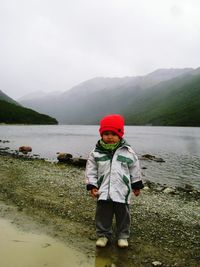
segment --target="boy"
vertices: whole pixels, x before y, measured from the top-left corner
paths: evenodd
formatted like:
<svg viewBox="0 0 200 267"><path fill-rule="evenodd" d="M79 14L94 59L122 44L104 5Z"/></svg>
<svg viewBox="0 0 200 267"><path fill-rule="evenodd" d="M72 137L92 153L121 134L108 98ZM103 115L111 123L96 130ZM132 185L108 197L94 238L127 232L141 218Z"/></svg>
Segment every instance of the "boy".
<svg viewBox="0 0 200 267"><path fill-rule="evenodd" d="M112 221L115 214L117 233L118 242L118 246L122 248L128 247L128 240L130 233L130 216L129 207L131 194L131 190L137 197L140 193L140 190L143 186L138 158L135 153L122 137L124 133L124 118L118 114L111 114L113 115L108 115L101 119L99 131L102 139L98 141L94 150L90 153L86 167L86 176L87 190L91 190L91 195L98 200L97 203L95 220L96 222L96 231L98 238L96 242L96 246L101 247L105 247L110 239L112 232Z"/></svg>

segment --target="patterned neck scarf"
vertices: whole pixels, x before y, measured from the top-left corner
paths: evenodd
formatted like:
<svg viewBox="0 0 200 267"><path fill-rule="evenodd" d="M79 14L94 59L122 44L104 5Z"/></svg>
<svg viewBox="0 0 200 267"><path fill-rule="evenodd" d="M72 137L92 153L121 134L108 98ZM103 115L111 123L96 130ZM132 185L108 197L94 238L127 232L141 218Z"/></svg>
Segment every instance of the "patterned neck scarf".
<svg viewBox="0 0 200 267"><path fill-rule="evenodd" d="M105 143L101 138L100 143L100 145L106 150L114 151L119 145L120 143L120 141L116 143L113 144L109 144Z"/></svg>

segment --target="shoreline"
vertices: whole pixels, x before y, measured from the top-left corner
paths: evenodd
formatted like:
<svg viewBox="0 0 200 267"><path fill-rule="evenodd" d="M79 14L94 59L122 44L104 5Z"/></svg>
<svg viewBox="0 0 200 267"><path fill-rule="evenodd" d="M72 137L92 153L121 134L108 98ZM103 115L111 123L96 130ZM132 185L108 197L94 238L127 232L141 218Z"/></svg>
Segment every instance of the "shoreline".
<svg viewBox="0 0 200 267"><path fill-rule="evenodd" d="M141 195L137 198L133 196L130 207L132 219L131 234L129 242L130 246L127 250L122 253L116 247L116 243L115 238L109 247L100 251L95 248L95 242L96 238L94 221L95 207L95 201L90 197L86 191L84 181L84 168L76 167L69 164L59 164L45 161L40 159L26 158L20 158L6 153L0 156L0 162L1 166L0 177L0 200L10 206L10 209L1 209L0 215L5 217L21 217L15 223L24 228L28 227L23 226L23 219L27 216L33 219L41 230L41 231L72 245L85 253L90 257L95 257L95 255L104 253L108 256L114 257L113 262L117 265L116 255L126 254L125 265L121 262L121 266L152 266L154 262L158 261L163 265L156 266L199 266L200 260L200 192L191 187L185 188L180 188L170 192L165 192L161 185L155 184L147 181L145 184L145 189L141 191ZM30 224L27 230L31 230L32 225Z"/></svg>
<svg viewBox="0 0 200 267"><path fill-rule="evenodd" d="M41 155L35 154L31 154L24 152L19 152L19 150L12 150L11 151L9 147L3 147L5 148L0 147L0 156L6 156L24 160L36 160L48 162L55 164L58 164L80 168L85 168L86 162L87 160L81 156L77 158L78 157L73 157L73 155L68 153L63 153L57 152L57 160L49 160L40 156ZM145 179L145 175L143 173L143 181L144 181L147 188L160 192L165 190L166 189L167 193L172 194L190 193L191 194L196 196L197 198L200 197L200 189L192 185L185 183L184 188L183 186L164 184L159 183L151 181L147 179ZM144 154L139 157L140 162L142 161L146 162L146 161L150 162L164 163L165 161L163 158L154 156L155 155L148 154ZM7 140L0 140L0 143L8 143L11 141ZM148 168L144 166L145 167L141 167L141 170L144 170ZM168 187L170 190L168 192Z"/></svg>

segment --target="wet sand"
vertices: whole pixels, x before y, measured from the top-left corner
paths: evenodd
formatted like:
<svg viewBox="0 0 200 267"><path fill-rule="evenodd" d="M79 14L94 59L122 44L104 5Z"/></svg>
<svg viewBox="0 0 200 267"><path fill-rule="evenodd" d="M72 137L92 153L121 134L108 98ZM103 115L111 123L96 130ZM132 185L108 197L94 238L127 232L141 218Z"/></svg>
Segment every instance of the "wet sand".
<svg viewBox="0 0 200 267"><path fill-rule="evenodd" d="M0 266L3 267L37 267L41 266L52 267L64 267L68 266L79 267L87 267L94 266L93 260L91 260L84 254L69 247L64 243L43 234L37 234L35 233L22 231L9 221L5 219L0 219Z"/></svg>
<svg viewBox="0 0 200 267"><path fill-rule="evenodd" d="M15 208L0 201L0 210L1 214L0 221L0 267L38 267L42 266L49 267L107 267L127 266L128 254L127 250L118 249L116 246L109 246L103 249L97 248L87 253L84 252L70 245L67 241L63 242L57 238L53 238L50 236L43 233L45 232L44 226L31 220L32 218L22 213L17 212ZM139 267L144 265L134 264L134 256L131 266Z"/></svg>

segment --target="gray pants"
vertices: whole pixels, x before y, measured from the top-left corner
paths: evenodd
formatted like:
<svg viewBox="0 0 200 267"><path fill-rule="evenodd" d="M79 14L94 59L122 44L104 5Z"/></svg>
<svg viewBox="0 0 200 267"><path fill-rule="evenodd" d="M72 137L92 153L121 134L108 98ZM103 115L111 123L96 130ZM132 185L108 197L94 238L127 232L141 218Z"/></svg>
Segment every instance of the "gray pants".
<svg viewBox="0 0 200 267"><path fill-rule="evenodd" d="M106 236L109 240L111 238L112 232L112 223L114 215L115 215L116 223L116 230L117 230L116 234L118 239L124 239L129 238L130 232L130 217L129 206L128 204L115 202L108 200L109 201L102 200L98 200L97 203L95 221L96 219L96 232L98 237Z"/></svg>

